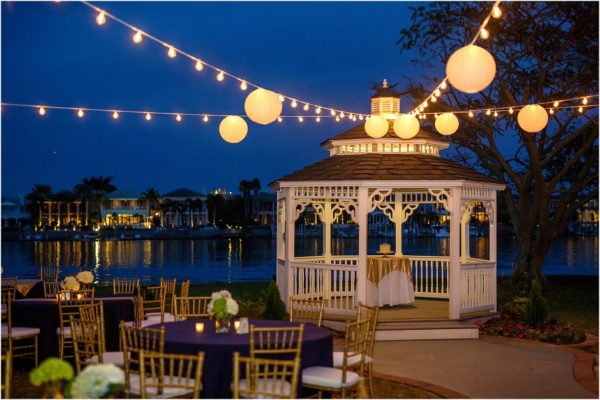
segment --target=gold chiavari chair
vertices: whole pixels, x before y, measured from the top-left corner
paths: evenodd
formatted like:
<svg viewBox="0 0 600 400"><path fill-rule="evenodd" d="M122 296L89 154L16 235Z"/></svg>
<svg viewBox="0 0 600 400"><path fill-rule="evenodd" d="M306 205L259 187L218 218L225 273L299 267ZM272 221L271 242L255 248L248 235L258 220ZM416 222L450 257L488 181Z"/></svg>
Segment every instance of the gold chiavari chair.
<svg viewBox="0 0 600 400"><path fill-rule="evenodd" d="M59 267L57 266L50 265L48 266L41 266L40 269L40 279L43 281L58 281L59 279Z"/></svg>
<svg viewBox="0 0 600 400"><path fill-rule="evenodd" d="M12 287L2 287L1 292L1 301L2 307L1 318L2 322L1 333L3 351L11 352L13 358L22 357L33 357L36 367L38 364L38 337L40 333L40 328L22 327L14 327L12 323L12 302L14 299L16 289Z"/></svg>
<svg viewBox="0 0 600 400"><path fill-rule="evenodd" d="M80 316L81 320L88 322L98 322L98 332L99 354L91 356L86 362L88 364L107 363L111 363L122 367L124 363L123 353L120 351L114 351L110 352L106 351L105 321L104 318L103 305L102 300L89 305L84 305L79 308Z"/></svg>
<svg viewBox="0 0 600 400"><path fill-rule="evenodd" d="M197 399L200 395L204 361L204 353L200 352L196 355L164 354L165 353L147 352L142 350L139 354L140 358L140 394L142 399L151 398L178 398L183 396Z"/></svg>
<svg viewBox="0 0 600 400"><path fill-rule="evenodd" d="M146 287L143 291L140 287L138 290L137 305L137 326L146 326L161 323L174 321L175 320L174 316L165 314L165 307L166 287L161 285L162 286L152 286Z"/></svg>
<svg viewBox="0 0 600 400"><path fill-rule="evenodd" d="M258 328L253 325L250 326L250 357L263 357L276 356L284 354L289 354L295 357L301 357L301 348L304 329L304 323L297 327L267 328Z"/></svg>
<svg viewBox="0 0 600 400"><path fill-rule="evenodd" d="M56 331L59 341L59 355L61 359L65 359L65 350L73 347L72 333L70 327L70 316L79 317L81 306L90 305L94 303L94 289L88 289L90 290L68 291L59 291L56 296L59 307L59 326Z"/></svg>
<svg viewBox="0 0 600 400"><path fill-rule="evenodd" d="M44 296L48 298L49 297L55 297L58 292L61 291L60 282L58 281L43 281L44 291Z"/></svg>
<svg viewBox="0 0 600 400"><path fill-rule="evenodd" d="M18 281L18 277L14 276L16 277L3 277L1 280L2 287L7 288L16 288Z"/></svg>
<svg viewBox="0 0 600 400"><path fill-rule="evenodd" d="M149 352L163 353L165 344L165 327L159 329L128 326L121 321L120 328L121 344L124 357L125 383L125 390L126 394L134 396L139 396L140 392L140 357L139 355L140 351Z"/></svg>
<svg viewBox="0 0 600 400"><path fill-rule="evenodd" d="M174 301L175 307L175 319L178 320L190 318L202 318L210 316L207 309L212 297L202 297L198 296L196 297L175 297Z"/></svg>
<svg viewBox="0 0 600 400"><path fill-rule="evenodd" d="M70 330L72 334L73 346L76 370L78 374L88 364L88 360L95 356L97 360L102 358L102 349L100 329L100 322L78 319L74 319L72 315L70 317Z"/></svg>
<svg viewBox="0 0 600 400"><path fill-rule="evenodd" d="M183 282L181 286L181 292L180 297L189 297L190 283L192 282L189 280L187 280Z"/></svg>
<svg viewBox="0 0 600 400"><path fill-rule="evenodd" d="M368 340L369 320L365 319L357 322L347 322L345 332L343 361L341 368L318 366L314 366L303 369L302 374L302 385L305 387L315 389L319 391L319 399L321 396L321 392L326 391L340 394L342 398L347 398L347 392L351 390L356 390L364 372L364 363Z"/></svg>
<svg viewBox="0 0 600 400"><path fill-rule="evenodd" d="M260 399L269 398L288 398L292 399L296 398L300 365L300 358L296 357L292 360L285 360L269 359L249 357L240 357L239 352L234 352L233 389L233 398L237 399L242 398L256 398ZM245 378L241 378L243 370Z"/></svg>
<svg viewBox="0 0 600 400"><path fill-rule="evenodd" d="M161 278L160 283L161 286L165 286L166 293L165 300L165 311L171 314L174 315L174 298L176 294L176 287L177 279L175 278L171 279L167 279Z"/></svg>
<svg viewBox="0 0 600 400"><path fill-rule="evenodd" d="M2 377L2 397L5 399L11 399L11 391L12 369L12 365L13 361L12 358L12 354L9 350L4 354L2 354L1 359L2 363L2 367L1 371L3 372Z"/></svg>
<svg viewBox="0 0 600 400"><path fill-rule="evenodd" d="M322 325L324 305L324 300L315 300L301 299L290 297L289 302L290 307L289 318L290 322L295 322L310 323L319 327Z"/></svg>
<svg viewBox="0 0 600 400"><path fill-rule="evenodd" d="M139 279L113 279L113 294L118 294L135 295L140 285Z"/></svg>

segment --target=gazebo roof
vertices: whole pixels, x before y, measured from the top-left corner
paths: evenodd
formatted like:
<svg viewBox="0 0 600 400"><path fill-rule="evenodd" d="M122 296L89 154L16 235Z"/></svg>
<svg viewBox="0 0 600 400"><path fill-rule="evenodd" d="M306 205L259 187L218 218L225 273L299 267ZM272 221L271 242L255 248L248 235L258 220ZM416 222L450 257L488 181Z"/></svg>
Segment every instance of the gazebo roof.
<svg viewBox="0 0 600 400"><path fill-rule="evenodd" d="M274 181L270 186L277 182L296 181L342 181L375 180L400 181L430 180L439 181L464 180L500 184L502 182L440 157L421 154L400 154L368 153L353 155L335 155L310 165L302 169Z"/></svg>
<svg viewBox="0 0 600 400"><path fill-rule="evenodd" d="M369 139L374 141L376 140L367 135L364 123L356 126L321 143L321 146L324 147L332 141L340 141L362 139ZM443 136L430 131L421 127L419 133L411 140L420 139L431 140L448 143L449 145L449 140ZM395 139L401 142L409 142L406 140L400 139L394 132L392 125L391 123L388 131L383 138L388 139Z"/></svg>

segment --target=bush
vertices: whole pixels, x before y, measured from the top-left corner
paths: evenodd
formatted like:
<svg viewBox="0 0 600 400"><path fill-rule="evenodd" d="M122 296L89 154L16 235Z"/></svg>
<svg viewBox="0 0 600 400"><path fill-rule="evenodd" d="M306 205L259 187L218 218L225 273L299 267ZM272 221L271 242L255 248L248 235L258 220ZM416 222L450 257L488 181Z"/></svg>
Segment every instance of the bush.
<svg viewBox="0 0 600 400"><path fill-rule="evenodd" d="M502 306L501 310L501 314L506 317L513 319L517 321L525 321L526 310L528 302L528 297L515 297L514 299Z"/></svg>
<svg viewBox="0 0 600 400"><path fill-rule="evenodd" d="M547 319L548 313L548 308L546 299L542 296L540 283L536 280L533 280L532 283L525 312L525 320L528 326L535 327L541 327Z"/></svg>
<svg viewBox="0 0 600 400"><path fill-rule="evenodd" d="M287 318L287 314L285 305L282 300L277 286L275 282L271 281L268 287L265 302L265 308L263 316L265 319L284 320Z"/></svg>

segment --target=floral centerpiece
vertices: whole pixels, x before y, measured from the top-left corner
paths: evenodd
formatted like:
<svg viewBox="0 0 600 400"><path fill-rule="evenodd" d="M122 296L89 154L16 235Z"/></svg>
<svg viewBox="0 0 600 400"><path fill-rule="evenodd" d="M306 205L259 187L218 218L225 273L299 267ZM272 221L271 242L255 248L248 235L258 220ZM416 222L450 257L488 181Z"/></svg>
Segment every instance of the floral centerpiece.
<svg viewBox="0 0 600 400"><path fill-rule="evenodd" d="M29 375L31 384L35 386L44 386L44 398L63 398L63 391L66 386L74 377L74 371L72 366L67 362L55 357L50 357L44 361L36 368L31 371Z"/></svg>
<svg viewBox="0 0 600 400"><path fill-rule="evenodd" d="M82 285L83 290L84 289L89 288L94 281L94 276L92 272L90 271L83 271L78 273L75 277Z"/></svg>
<svg viewBox="0 0 600 400"><path fill-rule="evenodd" d="M64 278L64 279L61 283L61 288L66 291L76 291L80 290L80 282L73 276L68 276Z"/></svg>
<svg viewBox="0 0 600 400"><path fill-rule="evenodd" d="M123 370L113 364L97 364L87 366L75 379L72 383L70 389L72 398L83 399L92 399L107 398L118 395L124 389L125 377Z"/></svg>
<svg viewBox="0 0 600 400"><path fill-rule="evenodd" d="M207 307L207 310L210 315L215 317L216 321L215 325L217 333L221 333L228 332L230 328L230 320L238 314L239 308L238 304L232 297L230 292L226 290L212 293L211 298L212 298Z"/></svg>

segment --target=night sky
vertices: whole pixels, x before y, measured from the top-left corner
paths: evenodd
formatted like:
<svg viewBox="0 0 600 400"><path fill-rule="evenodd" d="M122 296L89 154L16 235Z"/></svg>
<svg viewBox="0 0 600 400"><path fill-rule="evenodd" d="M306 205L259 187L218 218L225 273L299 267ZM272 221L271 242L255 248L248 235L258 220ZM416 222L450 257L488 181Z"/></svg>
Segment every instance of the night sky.
<svg viewBox="0 0 600 400"><path fill-rule="evenodd" d="M109 114L88 113L80 121L72 111L49 110L43 119L36 110L2 107L2 195L25 195L36 182L50 184L55 192L71 188L84 177L97 175L112 176L117 187L141 191L152 186L163 193L183 186L201 191L223 186L236 192L240 180L258 177L265 187L272 180L328 156L318 143L358 124L347 120L339 123L326 119L317 124L311 120L300 123L293 119L263 127L249 122L249 133L244 141L236 145L225 143L218 134L219 119L214 118L207 124L189 116L179 125L169 116L155 116L149 123L140 115L124 114L115 122ZM411 3L113 3L95 3L121 18L198 57L267 88L313 102L363 112L369 112L370 82L386 79L403 85L409 75L417 81L421 71L412 68L409 54L400 55L399 46L395 45L400 28L409 26ZM164 48L146 39L138 46L131 41L132 31L110 20L103 27L96 24L94 11L80 3L10 3L2 2L2 101L23 103L125 109L242 114L245 95L234 80L216 81L213 70L195 71L191 61L181 56L169 60ZM410 99L400 104L403 112L410 110ZM288 106L283 114L298 113Z"/></svg>

